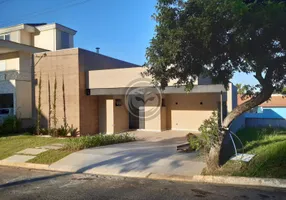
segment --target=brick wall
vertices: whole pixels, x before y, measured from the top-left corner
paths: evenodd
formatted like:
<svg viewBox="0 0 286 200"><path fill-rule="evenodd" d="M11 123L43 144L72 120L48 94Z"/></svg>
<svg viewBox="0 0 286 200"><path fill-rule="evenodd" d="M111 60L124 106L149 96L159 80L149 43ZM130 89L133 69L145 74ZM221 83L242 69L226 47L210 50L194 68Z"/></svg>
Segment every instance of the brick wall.
<svg viewBox="0 0 286 200"><path fill-rule="evenodd" d="M48 127L49 105L48 101L49 97L48 92L48 80L50 80L51 98L51 107L53 103L54 93L54 89L55 77L57 80L57 91L56 112L56 116L58 120L57 127L63 125L64 112L63 109L63 96L62 85L64 79L65 88L66 108L66 112L67 120L68 124L78 128L79 128L81 132L80 121L80 89L79 66L79 62L78 49L68 49L64 50L50 52L46 52L46 56L43 57L39 60L43 53L39 53L34 55L35 70L34 93L35 98L34 109L35 109L34 114L34 120L36 119L37 107L38 107L39 87L39 79L41 73L42 85L41 99L42 109L42 118L41 123L43 127ZM51 123L53 125L53 119Z"/></svg>

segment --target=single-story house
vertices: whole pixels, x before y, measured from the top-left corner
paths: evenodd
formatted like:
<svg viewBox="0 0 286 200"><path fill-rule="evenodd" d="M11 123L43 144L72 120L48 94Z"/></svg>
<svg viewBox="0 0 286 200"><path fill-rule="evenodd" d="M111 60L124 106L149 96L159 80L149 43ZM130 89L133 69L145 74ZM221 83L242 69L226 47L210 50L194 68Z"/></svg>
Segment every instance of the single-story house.
<svg viewBox="0 0 286 200"><path fill-rule="evenodd" d="M174 87L175 80L170 82L167 88L163 91L153 86L149 77L142 78L141 74L145 69L141 66L113 58L94 52L74 47L73 38L77 31L58 24L23 24L0 29L0 64L4 78L0 82L0 95L9 97L0 99L0 111L9 107L19 117L25 117L26 121L36 122L40 112L41 114L41 126L44 128L51 124L58 127L64 124L64 118L70 126L72 125L80 130L81 135L101 133L116 133L135 129L152 131L177 130L185 130L196 132L204 120L210 117L213 111L221 110L222 105L224 115L232 110L237 105L236 88L230 83L227 91L222 84L213 84L209 78L198 77L193 88L190 92L186 92L184 86ZM7 72L12 66L18 76L6 77ZM56 125L54 121L54 113L56 117ZM27 73L29 76L22 80ZM22 58L22 54L27 56Z"/></svg>

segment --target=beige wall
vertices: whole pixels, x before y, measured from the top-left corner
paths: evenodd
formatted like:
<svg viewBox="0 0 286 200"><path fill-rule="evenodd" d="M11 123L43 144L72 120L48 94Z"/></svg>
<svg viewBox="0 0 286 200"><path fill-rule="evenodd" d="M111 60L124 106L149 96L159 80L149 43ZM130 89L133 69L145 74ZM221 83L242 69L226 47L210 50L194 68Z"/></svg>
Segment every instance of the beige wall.
<svg viewBox="0 0 286 200"><path fill-rule="evenodd" d="M127 87L127 86L130 82L131 81L136 79L141 78L141 77L140 73L144 71L142 67L136 67L132 68L112 69L98 70L88 71L89 77L89 83L88 87L91 88L112 88ZM144 85L146 86L150 85L149 83L148 85Z"/></svg>
<svg viewBox="0 0 286 200"><path fill-rule="evenodd" d="M113 96L114 100L119 99L121 100L121 106L115 106L115 101L114 104L114 133L118 133L120 132L127 131L129 128L129 114L127 109L125 105L125 100L124 96Z"/></svg>
<svg viewBox="0 0 286 200"><path fill-rule="evenodd" d="M18 31L14 31L10 32L10 40L14 42L20 43L21 39L21 34L19 29Z"/></svg>
<svg viewBox="0 0 286 200"><path fill-rule="evenodd" d="M20 40L19 44L20 43L27 45L33 46L34 44L33 38L34 39L32 34L24 30L21 30L20 33Z"/></svg>
<svg viewBox="0 0 286 200"><path fill-rule="evenodd" d="M20 65L19 57L19 53L17 52L14 53L0 54L0 60L5 62L6 64L6 71L13 70L19 70L19 63Z"/></svg>
<svg viewBox="0 0 286 200"><path fill-rule="evenodd" d="M219 101L219 94L181 94L175 95L166 95L167 113L167 128L175 130L188 130L196 132L204 120L210 117L213 111L217 110L217 105ZM202 101L202 105L200 104Z"/></svg>
<svg viewBox="0 0 286 200"><path fill-rule="evenodd" d="M99 124L98 113L98 97L96 96L87 96L86 94L85 75L86 73L81 69L83 68L81 65L79 75L79 93L80 113L80 128L83 136L84 135L90 134L89 135L98 133L99 131L98 122Z"/></svg>
<svg viewBox="0 0 286 200"><path fill-rule="evenodd" d="M34 35L34 46L40 48L47 49L53 51L57 50L56 49L56 29L52 29L48 30L42 31L37 34Z"/></svg>
<svg viewBox="0 0 286 200"><path fill-rule="evenodd" d="M67 120L68 124L80 129L81 132L80 121L80 87L78 53L78 49L71 49L63 51L46 52L47 56L43 57L39 63L35 67L35 78L37 81L39 83L40 73L42 77L42 92L41 97L42 111L43 115L42 122L43 127L47 127L48 123L49 108L48 81L50 79L51 91L51 100L53 103L55 76L57 80L57 96L56 110L58 122L58 127L63 124L63 119L64 115L63 108L63 97L62 84L64 78L65 88L66 108L66 112ZM40 84L36 84L35 87L35 104L36 108L38 107L39 85ZM43 53L35 54L35 63L38 61L42 54Z"/></svg>
<svg viewBox="0 0 286 200"><path fill-rule="evenodd" d="M124 96L99 96L99 105L98 103L99 109L99 132L104 133L110 134L124 132L122 131L127 131L129 127L129 118L128 111L125 106L124 100ZM120 105L122 106L115 106L115 103L116 99L121 99L122 104Z"/></svg>
<svg viewBox="0 0 286 200"><path fill-rule="evenodd" d="M31 82L29 81L16 81L16 110L17 116L23 119L31 119L32 117L32 99Z"/></svg>
<svg viewBox="0 0 286 200"><path fill-rule="evenodd" d="M114 88L127 87L131 85L134 81L142 79L142 77L141 73L145 71L146 69L142 67L133 67L131 68L126 68L108 69L94 70L90 70L88 73L88 88ZM204 78L200 77L199 79L194 82L194 85L202 85L211 84L211 82L210 78ZM142 81L144 82L137 82L136 87L140 86L143 87L153 86L154 85L150 82L146 82ZM174 85L177 81L177 79L172 79L168 84L168 86L174 86ZM146 78L150 80L151 80L151 77L144 77Z"/></svg>
<svg viewBox="0 0 286 200"><path fill-rule="evenodd" d="M145 96L145 108L144 106L145 112L145 128L146 130L155 131L161 131L162 129L162 114L161 99L160 101L161 96L159 95L155 95L153 94L152 96L148 95ZM147 100L151 98L150 97L154 99L152 100ZM153 112L148 112L151 111Z"/></svg>

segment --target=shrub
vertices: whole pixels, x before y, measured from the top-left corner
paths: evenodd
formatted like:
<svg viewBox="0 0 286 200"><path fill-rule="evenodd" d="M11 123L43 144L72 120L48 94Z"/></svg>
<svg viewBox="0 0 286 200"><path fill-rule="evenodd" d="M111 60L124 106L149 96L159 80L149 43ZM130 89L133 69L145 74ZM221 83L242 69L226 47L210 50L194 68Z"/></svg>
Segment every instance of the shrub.
<svg viewBox="0 0 286 200"><path fill-rule="evenodd" d="M188 142L189 140L191 150L198 150L202 148L204 148L205 152L209 152L210 149L212 145L218 142L220 138L218 122L218 117L217 112L213 112L211 117L208 119L204 120L203 124L200 126L199 130L201 133L201 134L197 136L192 134L188 134Z"/></svg>
<svg viewBox="0 0 286 200"><path fill-rule="evenodd" d="M4 134L7 134L16 133L20 132L21 128L21 120L15 116L9 116L5 118L1 126L0 127L0 132Z"/></svg>
<svg viewBox="0 0 286 200"><path fill-rule="evenodd" d="M135 138L127 133L126 134L120 135L105 135L101 134L94 136L84 136L76 138L71 138L65 146L64 149L66 150L77 151L83 149L94 147L107 145L135 141Z"/></svg>
<svg viewBox="0 0 286 200"><path fill-rule="evenodd" d="M188 141L190 145L190 150L192 151L196 151L200 149L202 145L201 142L200 138L198 136L191 133L190 132L187 136Z"/></svg>

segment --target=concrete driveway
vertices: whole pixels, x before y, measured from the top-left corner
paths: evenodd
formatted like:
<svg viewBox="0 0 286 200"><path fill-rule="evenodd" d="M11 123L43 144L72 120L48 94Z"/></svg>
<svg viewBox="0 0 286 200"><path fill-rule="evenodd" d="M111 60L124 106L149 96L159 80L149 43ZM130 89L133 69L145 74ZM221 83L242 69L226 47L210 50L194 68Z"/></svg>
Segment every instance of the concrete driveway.
<svg viewBox="0 0 286 200"><path fill-rule="evenodd" d="M196 153L192 153L176 152L176 146L186 141L185 136L187 132L176 131L152 132L144 132L136 131L130 133L135 135L138 141L129 143L118 144L95 148L86 149L78 152L73 153L59 161L51 165L50 167L66 171L86 173L90 173L114 175L120 175L136 177L145 177L151 174L151 173L163 175L177 175L190 176L200 174L205 165L203 158Z"/></svg>

